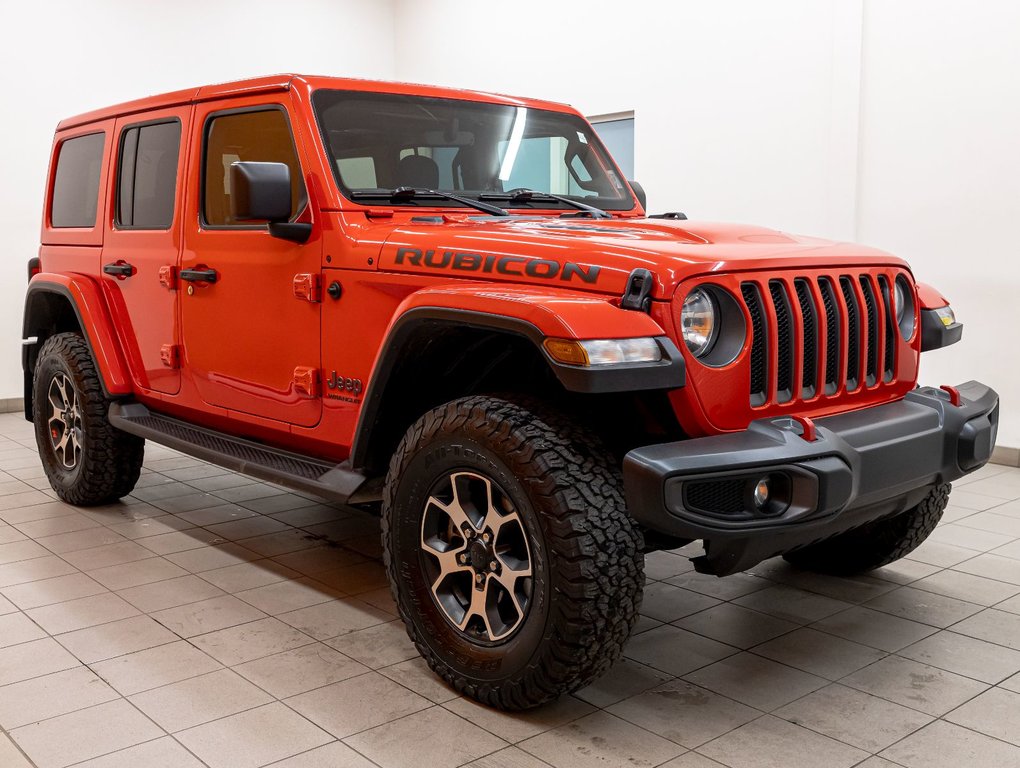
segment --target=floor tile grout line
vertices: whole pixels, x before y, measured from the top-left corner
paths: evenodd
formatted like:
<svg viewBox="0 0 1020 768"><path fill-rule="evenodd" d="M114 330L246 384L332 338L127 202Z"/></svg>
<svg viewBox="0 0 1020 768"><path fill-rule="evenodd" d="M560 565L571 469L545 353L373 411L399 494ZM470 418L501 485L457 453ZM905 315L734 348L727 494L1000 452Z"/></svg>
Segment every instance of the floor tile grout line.
<svg viewBox="0 0 1020 768"><path fill-rule="evenodd" d="M37 768L37 763L28 755L17 741L12 737L7 729L1 726L0 727L0 734L3 734L14 747L24 758L32 768Z"/></svg>

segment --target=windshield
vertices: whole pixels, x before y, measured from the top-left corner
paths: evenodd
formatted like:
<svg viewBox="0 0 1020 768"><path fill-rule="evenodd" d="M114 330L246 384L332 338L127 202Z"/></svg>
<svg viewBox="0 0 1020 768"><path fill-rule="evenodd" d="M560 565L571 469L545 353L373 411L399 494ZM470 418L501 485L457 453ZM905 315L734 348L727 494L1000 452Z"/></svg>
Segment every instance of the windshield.
<svg viewBox="0 0 1020 768"><path fill-rule="evenodd" d="M635 204L624 180L589 124L574 114L462 100L352 91L318 90L312 95L315 112L338 183L347 197L389 197L394 189L405 187L453 192L462 196L497 200L504 193L524 188L537 193L530 198L518 195L510 207L569 208L564 202L539 196L538 192L565 196L605 210L631 210ZM454 201L429 198L401 200L402 205L459 205Z"/></svg>

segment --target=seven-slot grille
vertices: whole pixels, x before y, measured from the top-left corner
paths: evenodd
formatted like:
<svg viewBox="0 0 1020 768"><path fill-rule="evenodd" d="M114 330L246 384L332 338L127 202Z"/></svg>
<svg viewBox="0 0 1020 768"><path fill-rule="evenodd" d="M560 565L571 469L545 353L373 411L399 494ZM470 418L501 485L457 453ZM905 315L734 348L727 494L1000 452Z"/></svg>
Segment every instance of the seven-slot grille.
<svg viewBox="0 0 1020 768"><path fill-rule="evenodd" d="M750 402L753 407L813 398L818 395L831 396L843 391L850 392L891 382L894 377L896 353L895 321L890 299L890 281L886 276L861 273L779 279L748 280L741 283L741 294L751 319Z"/></svg>

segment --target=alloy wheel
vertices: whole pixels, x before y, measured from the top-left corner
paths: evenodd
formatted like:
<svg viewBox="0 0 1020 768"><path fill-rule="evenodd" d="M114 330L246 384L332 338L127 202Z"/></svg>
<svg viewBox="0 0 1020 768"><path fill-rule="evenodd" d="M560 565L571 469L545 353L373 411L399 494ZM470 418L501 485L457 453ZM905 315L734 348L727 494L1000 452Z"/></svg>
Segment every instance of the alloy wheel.
<svg viewBox="0 0 1020 768"><path fill-rule="evenodd" d="M54 453L65 469L71 470L77 466L81 457L82 435L82 416L79 401L73 385L69 378L64 373L57 373L51 380L48 392L48 399L50 406L50 413L47 423L47 428Z"/></svg>
<svg viewBox="0 0 1020 768"><path fill-rule="evenodd" d="M509 496L489 478L476 472L456 471L437 482L423 509L420 538L422 563L433 597L447 620L471 641L492 644L508 639L523 622L530 604L533 585L532 561L527 534L520 515Z"/></svg>

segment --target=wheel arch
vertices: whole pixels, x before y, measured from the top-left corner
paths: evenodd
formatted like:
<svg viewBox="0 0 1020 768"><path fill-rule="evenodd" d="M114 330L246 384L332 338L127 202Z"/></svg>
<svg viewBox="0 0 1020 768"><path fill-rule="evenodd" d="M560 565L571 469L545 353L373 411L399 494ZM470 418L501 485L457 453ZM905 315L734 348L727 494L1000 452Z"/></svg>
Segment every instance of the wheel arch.
<svg viewBox="0 0 1020 768"><path fill-rule="evenodd" d="M459 287L421 291L403 302L390 326L375 363L357 425L351 452L352 466L383 474L390 455L407 427L430 408L458 397L486 392L522 393L560 401L569 395L594 396L660 395L665 403L665 391L685 384L683 358L658 324L646 314L618 308L602 296L564 296L564 292L512 291L503 286L489 295L484 288ZM647 335L659 339L668 358L663 363L613 367L609 370L587 369L565 365L550 358L543 345L545 338L625 338ZM473 353L484 355L485 367L476 377L464 375L466 356Z"/></svg>
<svg viewBox="0 0 1020 768"><path fill-rule="evenodd" d="M130 378L104 301L98 287L91 278L43 273L32 278L27 291L23 319L23 340L22 359L24 382L25 414L27 419L32 419L32 379L39 353L44 342L52 335L65 332L77 332L83 336L96 363L104 393L109 396L131 394Z"/></svg>

